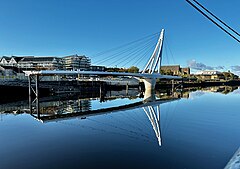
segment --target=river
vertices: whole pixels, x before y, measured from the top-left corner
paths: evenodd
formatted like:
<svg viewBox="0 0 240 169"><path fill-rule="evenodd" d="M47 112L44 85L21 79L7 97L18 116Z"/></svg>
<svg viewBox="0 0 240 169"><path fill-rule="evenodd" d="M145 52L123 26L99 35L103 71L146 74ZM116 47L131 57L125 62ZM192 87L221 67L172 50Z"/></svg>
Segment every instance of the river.
<svg viewBox="0 0 240 169"><path fill-rule="evenodd" d="M95 168L170 168L182 169L186 168L193 169L217 169L224 168L240 145L240 114L239 110L240 90L238 87L213 87L203 89L188 89L174 93L169 92L159 91L152 97L155 99L144 100L144 93L140 93L136 90L124 91L115 91L107 92L102 98L82 97L78 95L71 96L71 95L64 96L48 97L40 99L40 109L37 111L33 103L32 110L32 114L30 114L28 100L17 101L0 104L0 169L29 169L42 168L46 169Z"/></svg>

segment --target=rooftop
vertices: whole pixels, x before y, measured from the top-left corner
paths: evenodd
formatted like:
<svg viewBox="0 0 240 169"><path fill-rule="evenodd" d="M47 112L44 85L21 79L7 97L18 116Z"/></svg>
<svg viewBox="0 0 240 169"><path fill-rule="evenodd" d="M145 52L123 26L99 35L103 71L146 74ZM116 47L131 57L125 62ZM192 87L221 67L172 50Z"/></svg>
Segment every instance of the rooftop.
<svg viewBox="0 0 240 169"><path fill-rule="evenodd" d="M30 61L35 62L48 61L52 61L58 58L55 57L26 57L22 58L23 59L19 62L32 62Z"/></svg>

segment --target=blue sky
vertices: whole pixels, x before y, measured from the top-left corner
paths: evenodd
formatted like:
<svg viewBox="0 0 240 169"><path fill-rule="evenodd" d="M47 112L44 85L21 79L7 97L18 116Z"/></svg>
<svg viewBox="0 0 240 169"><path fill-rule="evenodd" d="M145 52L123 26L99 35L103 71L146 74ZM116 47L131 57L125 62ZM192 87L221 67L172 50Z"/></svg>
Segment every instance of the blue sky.
<svg viewBox="0 0 240 169"><path fill-rule="evenodd" d="M35 0L0 0L0 56L5 55L24 55L47 56L63 56L73 54L86 55L90 57L97 53L143 37L159 31L164 27L166 30L166 37L174 58L168 60L168 64L179 64L183 66L191 65L217 69L224 65L225 71L234 67L237 72L240 64L240 45L230 37L223 32L189 5L185 0L84 0L43 0L39 1ZM236 30L240 33L240 14L239 12L240 0L197 0ZM166 59L163 58L163 64L167 64Z"/></svg>

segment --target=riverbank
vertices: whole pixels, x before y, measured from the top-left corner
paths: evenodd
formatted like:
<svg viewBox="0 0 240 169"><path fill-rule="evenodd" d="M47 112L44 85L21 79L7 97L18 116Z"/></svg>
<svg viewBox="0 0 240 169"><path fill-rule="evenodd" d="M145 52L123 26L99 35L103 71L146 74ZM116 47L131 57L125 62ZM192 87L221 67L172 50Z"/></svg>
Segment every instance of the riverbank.
<svg viewBox="0 0 240 169"><path fill-rule="evenodd" d="M132 88L134 89L138 89L142 91L144 90L144 83L135 84L131 84L107 83L100 81L41 81L39 84L40 95L43 96L60 93L101 93L107 90L127 90ZM200 82L178 81L165 81L157 82L156 86L156 90L174 89L185 88L195 87L200 88L215 86L240 86L240 80L232 80L230 81L204 81ZM0 83L0 91L2 96L0 99L2 101L7 100L13 96L17 98L20 97L28 98L28 81L17 81L11 81Z"/></svg>
<svg viewBox="0 0 240 169"><path fill-rule="evenodd" d="M156 89L167 88L178 88L197 87L203 87L220 86L239 86L240 84L240 80L231 80L227 81L203 81L197 82L181 81L171 81L157 82L156 87Z"/></svg>
<svg viewBox="0 0 240 169"><path fill-rule="evenodd" d="M88 94L88 95L97 93L97 94L101 92L106 90L106 84L103 82L97 82L85 81L81 82L77 81L43 81L39 83L39 96L41 97L59 94L64 93L76 93L84 95ZM12 80L13 81L8 81L0 82L0 94L1 92L0 102L2 103L10 101L20 100L24 100L29 98L29 88L28 81ZM35 85L32 85L32 88L35 88Z"/></svg>

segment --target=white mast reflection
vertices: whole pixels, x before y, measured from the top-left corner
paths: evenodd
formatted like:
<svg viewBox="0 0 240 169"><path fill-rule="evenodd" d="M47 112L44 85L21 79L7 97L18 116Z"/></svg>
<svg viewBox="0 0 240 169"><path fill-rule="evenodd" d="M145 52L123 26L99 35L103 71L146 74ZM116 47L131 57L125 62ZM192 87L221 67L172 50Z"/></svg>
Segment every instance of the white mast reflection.
<svg viewBox="0 0 240 169"><path fill-rule="evenodd" d="M160 147L162 143L161 142L161 138L160 123L160 106L158 106L160 105L156 106L156 112L153 106L151 106L143 107L143 109L147 116L150 121L156 136L158 140L158 141Z"/></svg>

